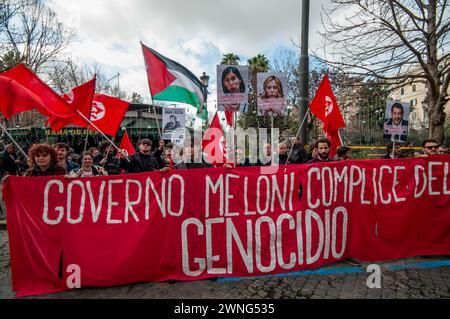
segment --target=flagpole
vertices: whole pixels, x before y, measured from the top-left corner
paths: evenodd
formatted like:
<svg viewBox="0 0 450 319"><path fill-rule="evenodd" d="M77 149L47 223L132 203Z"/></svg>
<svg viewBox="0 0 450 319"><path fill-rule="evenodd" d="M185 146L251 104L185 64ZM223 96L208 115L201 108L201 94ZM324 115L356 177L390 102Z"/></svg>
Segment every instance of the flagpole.
<svg viewBox="0 0 450 319"><path fill-rule="evenodd" d="M395 153L395 147L396 143L395 138L393 142L392 153L392 159L394 159Z"/></svg>
<svg viewBox="0 0 450 319"><path fill-rule="evenodd" d="M28 161L28 156L18 144L15 140L9 133L4 126L0 123L0 125L2 129L5 133L10 139L13 143L25 157Z"/></svg>
<svg viewBox="0 0 450 319"><path fill-rule="evenodd" d="M155 116L155 119L157 126L159 136L159 140L163 139L162 138L162 134L161 129L159 125L159 122L157 116L156 108L154 102L152 94L151 96L151 100L152 104L153 112Z"/></svg>
<svg viewBox="0 0 450 319"><path fill-rule="evenodd" d="M119 147L106 135L91 121L86 117L83 113L76 109L73 109L87 122L96 130L109 142L110 142L113 147L118 151L120 151Z"/></svg>
<svg viewBox="0 0 450 319"><path fill-rule="evenodd" d="M87 130L85 141L84 149L83 154L86 152L87 148L88 141L89 131L89 127L88 125Z"/></svg>

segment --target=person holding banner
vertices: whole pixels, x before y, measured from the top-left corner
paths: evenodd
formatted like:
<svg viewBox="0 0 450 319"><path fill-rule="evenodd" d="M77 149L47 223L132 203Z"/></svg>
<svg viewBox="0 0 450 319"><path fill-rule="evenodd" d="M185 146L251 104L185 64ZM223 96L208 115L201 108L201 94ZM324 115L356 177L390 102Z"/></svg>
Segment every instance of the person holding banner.
<svg viewBox="0 0 450 319"><path fill-rule="evenodd" d="M306 163L308 159L306 158L308 157L305 149L299 137L293 137L291 140L292 146L291 153L290 157L288 161L289 164L301 164Z"/></svg>
<svg viewBox="0 0 450 319"><path fill-rule="evenodd" d="M121 173L120 165L120 161L116 156L115 150L110 142L105 140L100 143L100 153L96 156L92 155L94 160L93 164L97 165L105 169L108 175L117 175Z"/></svg>
<svg viewBox="0 0 450 319"><path fill-rule="evenodd" d="M160 168L157 160L151 153L152 144L151 140L147 139L141 139L138 144L138 152L134 154L129 158L125 158L125 154L122 152L119 153L120 159L120 167L125 170L129 173L137 173L151 171L159 170Z"/></svg>
<svg viewBox="0 0 450 319"><path fill-rule="evenodd" d="M393 151L394 143L392 142L390 142L386 147L386 154L380 158L384 159L401 158L405 158L405 156L401 154L401 144L397 143L395 143L395 149Z"/></svg>
<svg viewBox="0 0 450 319"><path fill-rule="evenodd" d="M288 164L288 159L287 148L286 143L283 142L278 145L278 164L280 165L284 165Z"/></svg>
<svg viewBox="0 0 450 319"><path fill-rule="evenodd" d="M67 170L57 164L57 157L55 149L51 145L47 144L35 144L30 148L28 156L29 157L28 161L29 169L25 172L25 176L42 176L65 175Z"/></svg>
<svg viewBox="0 0 450 319"><path fill-rule="evenodd" d="M16 149L14 145L13 144L10 144L6 145L5 149L0 155L0 166L1 174L4 175L18 175L19 171L20 160L18 158L16 154Z"/></svg>
<svg viewBox="0 0 450 319"><path fill-rule="evenodd" d="M162 165L159 166L163 167L159 170L162 172L165 172L174 168L174 164L172 155L174 146L172 143L168 143L168 144L164 146L164 154L162 155L161 156Z"/></svg>
<svg viewBox="0 0 450 319"><path fill-rule="evenodd" d="M439 144L436 140L432 139L427 139L422 142L423 154L420 154L419 157L426 157L433 156L438 154Z"/></svg>
<svg viewBox="0 0 450 319"><path fill-rule="evenodd" d="M79 168L70 172L70 174L65 176L67 178L92 177L93 176L107 176L108 174L106 170L102 167L101 166L93 165L94 163L94 159L92 153L88 152L83 153L82 162L82 166Z"/></svg>
<svg viewBox="0 0 450 319"><path fill-rule="evenodd" d="M449 153L449 147L445 144L441 144L438 149L438 154L441 155L448 155Z"/></svg>
<svg viewBox="0 0 450 319"><path fill-rule="evenodd" d="M314 148L317 148L318 152L318 154L317 158L309 160L307 163L309 164L313 163L317 163L328 162L333 161L329 158L329 154L331 147L331 141L327 138L321 138L315 143Z"/></svg>
<svg viewBox="0 0 450 319"><path fill-rule="evenodd" d="M345 161L350 159L351 152L352 152L351 148L345 146L341 146L343 147L338 148L337 153L337 161Z"/></svg>
<svg viewBox="0 0 450 319"><path fill-rule="evenodd" d="M54 146L57 158L57 164L62 167L68 172L79 168L78 164L68 159L68 156L70 148L68 144L64 143L56 143Z"/></svg>
<svg viewBox="0 0 450 319"><path fill-rule="evenodd" d="M189 145L188 145L181 149L180 152L180 156L182 156L182 160L172 167L175 169L187 169L204 168L208 168L213 167L211 164L207 163L203 160L199 163L195 162L195 158L194 157L195 153L193 148Z"/></svg>

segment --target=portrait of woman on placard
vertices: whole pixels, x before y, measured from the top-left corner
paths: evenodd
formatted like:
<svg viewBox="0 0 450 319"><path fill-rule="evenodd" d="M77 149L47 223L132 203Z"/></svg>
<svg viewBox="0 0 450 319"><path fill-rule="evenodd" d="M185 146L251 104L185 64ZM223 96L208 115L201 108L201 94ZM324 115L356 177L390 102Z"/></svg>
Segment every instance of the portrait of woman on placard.
<svg viewBox="0 0 450 319"><path fill-rule="evenodd" d="M264 99L267 98L284 98L283 87L281 82L279 78L277 77L272 75L267 78L264 82L263 87L263 92L260 97Z"/></svg>
<svg viewBox="0 0 450 319"><path fill-rule="evenodd" d="M240 72L238 68L233 66L228 66L223 70L221 80L223 93L228 94L245 93L246 89L245 83ZM224 104L224 111L232 111L236 112L240 110L241 103L234 103L232 104Z"/></svg>
<svg viewBox="0 0 450 319"><path fill-rule="evenodd" d="M258 96L262 99L284 99L283 87L282 83L278 77L272 75L267 77L263 84L263 92ZM283 115L285 111L276 104L275 102L272 106L268 101L265 106L260 108L260 114L264 116L271 115Z"/></svg>

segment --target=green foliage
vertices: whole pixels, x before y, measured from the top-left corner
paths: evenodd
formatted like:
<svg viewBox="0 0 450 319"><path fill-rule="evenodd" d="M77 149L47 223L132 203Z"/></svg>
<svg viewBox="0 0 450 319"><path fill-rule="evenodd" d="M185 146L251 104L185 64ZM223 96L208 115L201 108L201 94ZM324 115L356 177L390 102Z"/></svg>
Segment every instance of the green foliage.
<svg viewBox="0 0 450 319"><path fill-rule="evenodd" d="M223 65L238 65L238 61L240 61L240 57L233 53L226 53L228 54L223 54L223 57L221 63Z"/></svg>

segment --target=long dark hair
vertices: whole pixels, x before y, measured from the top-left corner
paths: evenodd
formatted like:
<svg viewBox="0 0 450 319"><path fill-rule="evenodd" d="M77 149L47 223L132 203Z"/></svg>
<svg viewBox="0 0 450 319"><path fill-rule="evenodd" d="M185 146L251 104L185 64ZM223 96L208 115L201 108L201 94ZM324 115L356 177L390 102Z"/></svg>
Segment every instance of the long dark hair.
<svg viewBox="0 0 450 319"><path fill-rule="evenodd" d="M230 73L234 73L238 78L240 81L239 90L242 94L243 93L245 92L245 84L238 68L234 66L228 66L223 70L221 80L223 93L230 93L226 87L225 88L224 81L225 77Z"/></svg>

